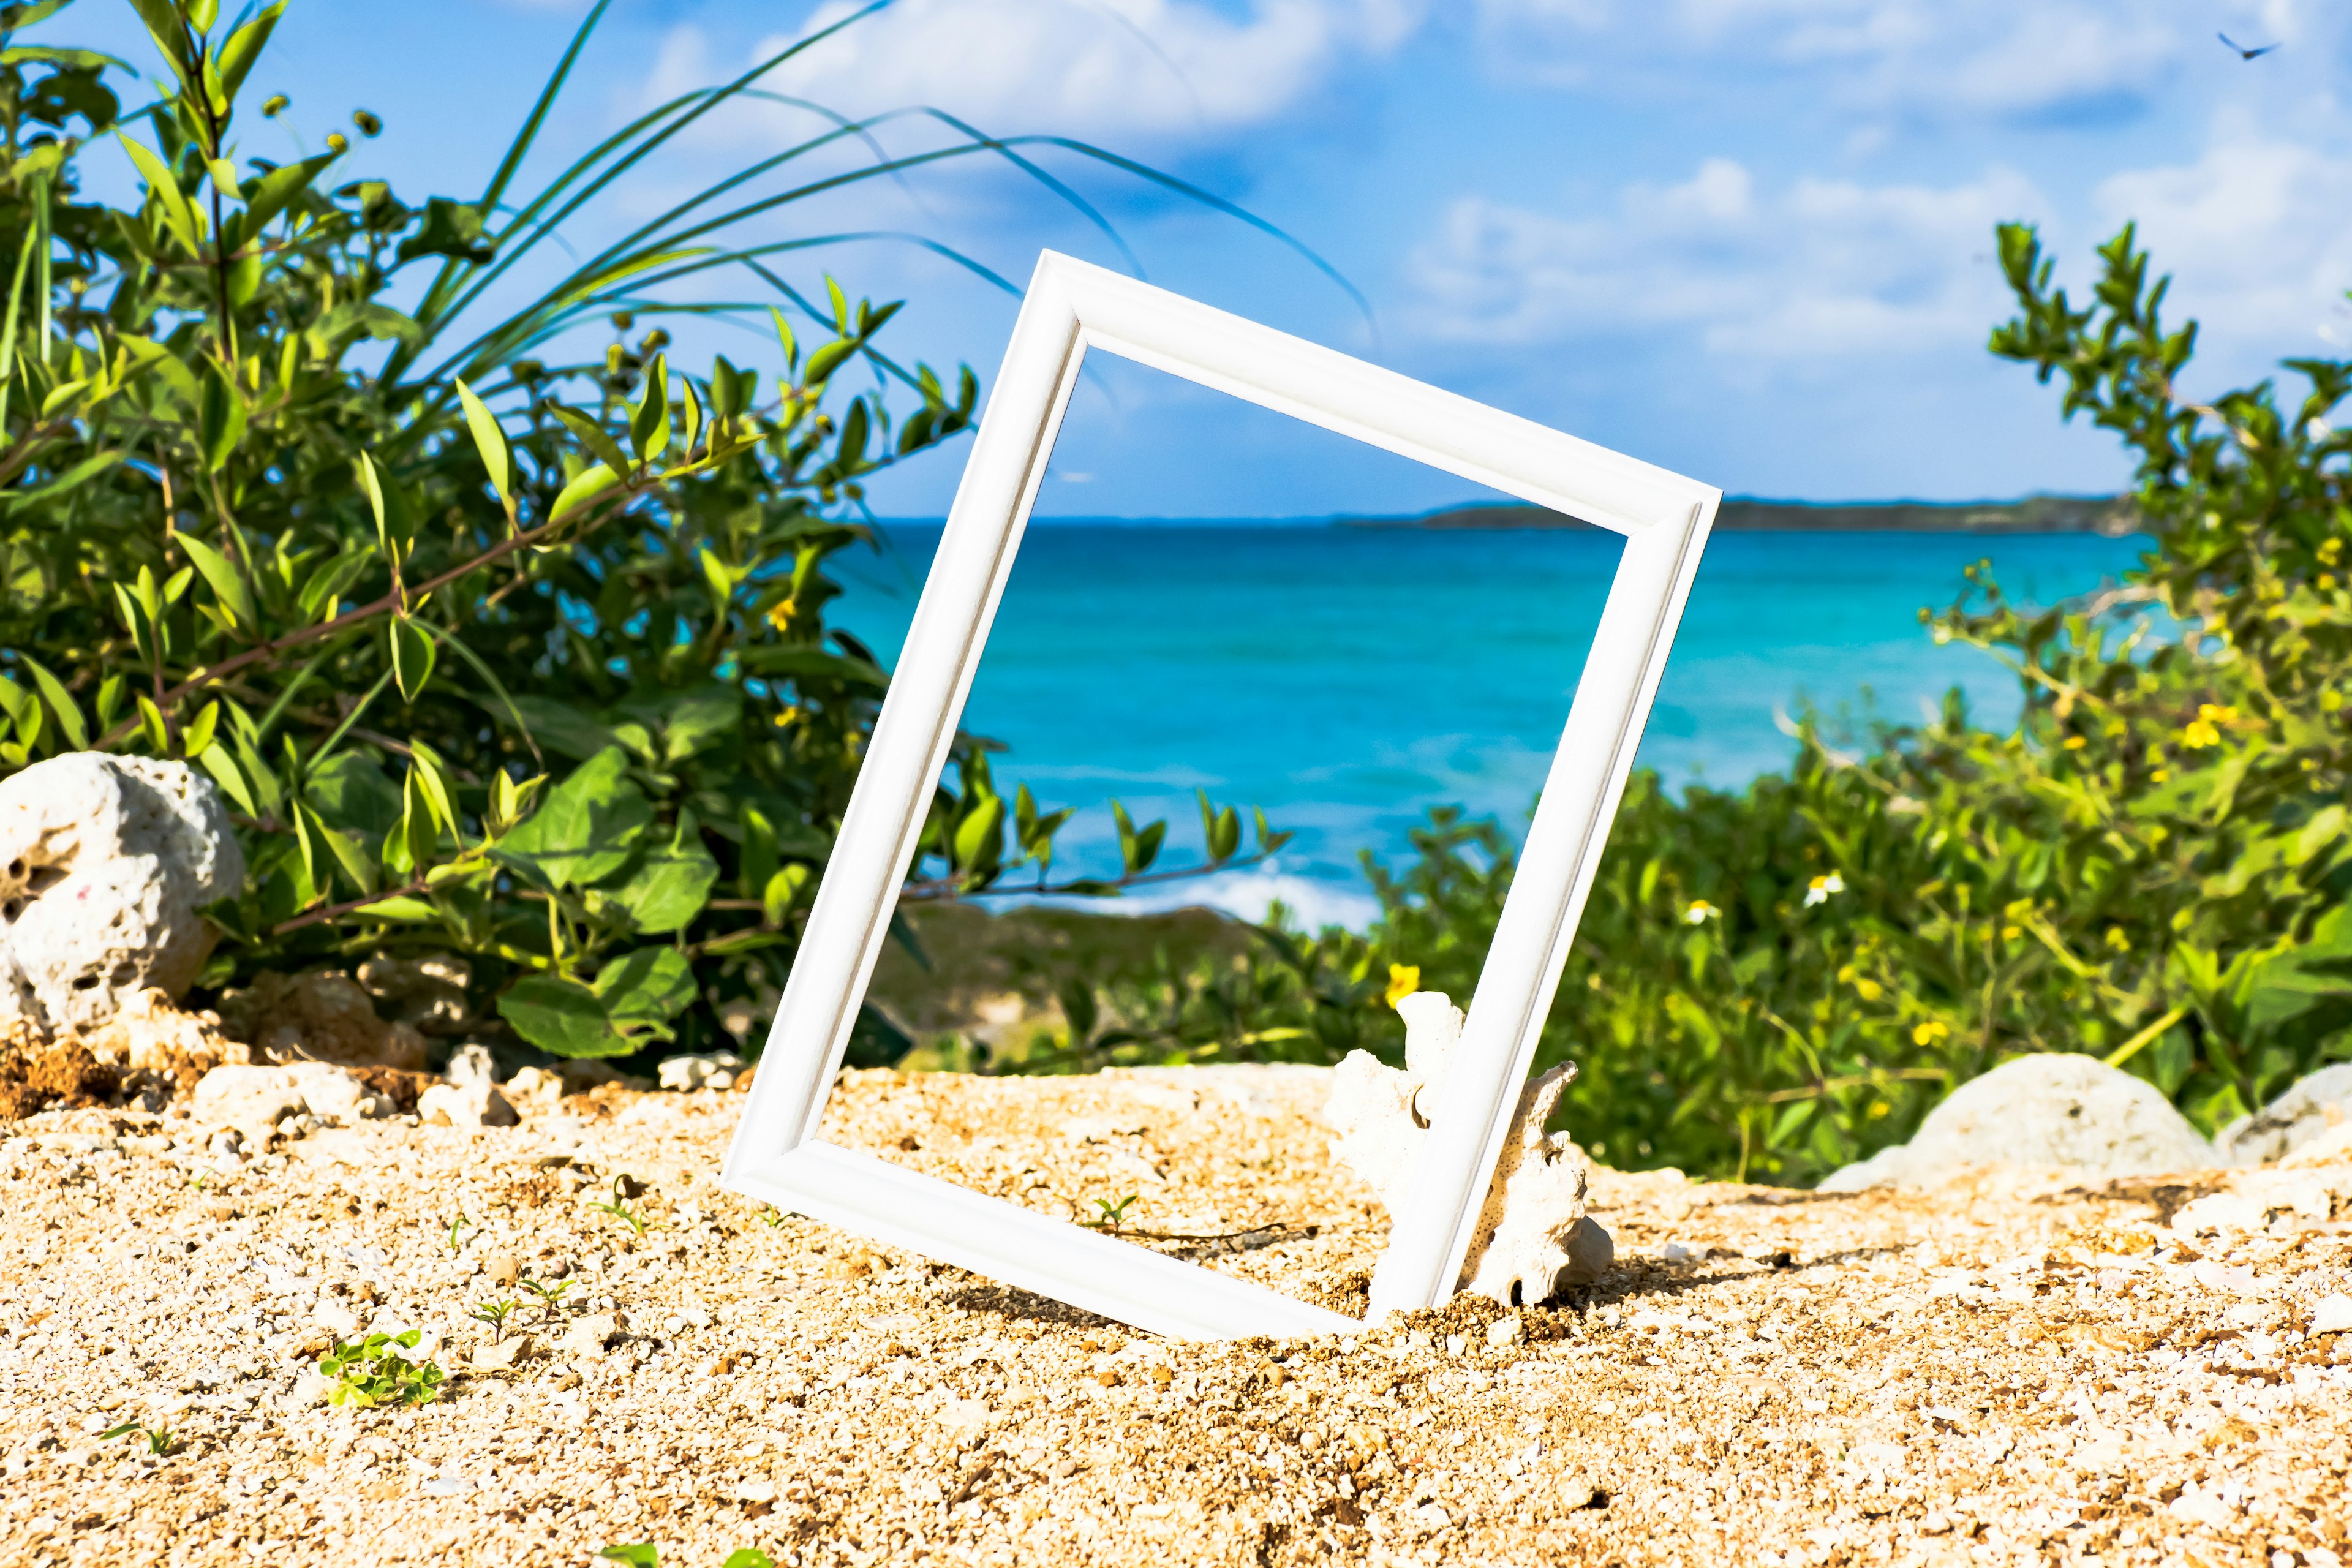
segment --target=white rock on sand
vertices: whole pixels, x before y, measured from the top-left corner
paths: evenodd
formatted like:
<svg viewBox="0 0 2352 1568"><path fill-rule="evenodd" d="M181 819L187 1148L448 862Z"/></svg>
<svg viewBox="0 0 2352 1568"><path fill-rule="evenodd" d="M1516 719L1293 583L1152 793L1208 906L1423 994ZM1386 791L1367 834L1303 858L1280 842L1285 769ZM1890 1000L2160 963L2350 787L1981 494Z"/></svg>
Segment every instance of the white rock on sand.
<svg viewBox="0 0 2352 1568"><path fill-rule="evenodd" d="M305 1063L284 1066L226 1065L211 1068L197 1083L190 1100L190 1116L198 1125L258 1131L275 1126L283 1117L307 1113L317 1118L347 1122L386 1116L393 1110L393 1102L340 1067L321 1063Z"/></svg>
<svg viewBox="0 0 2352 1568"><path fill-rule="evenodd" d="M2326 1067L2302 1079L2259 1111L2233 1121L2218 1133L2214 1143L2227 1163L2244 1166L2279 1160L2352 1121L2352 1062Z"/></svg>
<svg viewBox="0 0 2352 1568"><path fill-rule="evenodd" d="M416 1113L422 1122L470 1129L499 1128L519 1125L520 1118L513 1105L494 1084L474 1081L462 1084L443 1083L431 1086L421 1093L416 1103Z"/></svg>
<svg viewBox="0 0 2352 1568"><path fill-rule="evenodd" d="M1934 1185L1973 1167L2000 1166L2068 1170L2099 1177L2208 1169L2226 1163L2154 1086L2086 1055L2048 1053L2015 1058L1961 1086L1928 1114L1915 1139L1833 1173L1818 1185L1822 1192L1850 1192L1891 1185Z"/></svg>
<svg viewBox="0 0 2352 1568"><path fill-rule="evenodd" d="M730 1051L701 1055L683 1055L661 1060L657 1068L659 1086L666 1089L689 1091L704 1089L723 1090L732 1087L736 1073L744 1066L742 1058Z"/></svg>
<svg viewBox="0 0 2352 1568"><path fill-rule="evenodd" d="M184 763L79 752L37 763L0 782L0 1018L26 1016L48 1032L89 1030L107 1022L127 1000L153 986L176 998L192 983L213 946L213 931L196 910L234 892L243 880L246 866L214 785Z"/></svg>
<svg viewBox="0 0 2352 1568"><path fill-rule="evenodd" d="M1511 1305L1548 1300L1560 1287L1592 1282L1613 1261L1613 1242L1583 1211L1588 1169L1566 1134L1545 1135L1544 1127L1576 1068L1564 1063L1533 1079L1522 1092L1467 1254L1459 1287ZM1325 1120L1337 1131L1332 1152L1376 1190L1392 1215L1406 1196L1428 1123L1424 1103L1442 1079L1465 1020L1444 994L1419 991L1396 1005L1407 1026L1406 1067L1399 1072L1364 1052L1353 1052L1335 1069Z"/></svg>

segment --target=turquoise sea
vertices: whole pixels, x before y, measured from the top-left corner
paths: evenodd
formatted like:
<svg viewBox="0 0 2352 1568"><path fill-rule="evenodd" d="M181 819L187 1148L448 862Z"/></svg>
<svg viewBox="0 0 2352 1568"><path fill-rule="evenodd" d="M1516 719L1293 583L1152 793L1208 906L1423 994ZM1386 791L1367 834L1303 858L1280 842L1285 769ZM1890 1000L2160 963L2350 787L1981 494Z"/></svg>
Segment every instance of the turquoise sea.
<svg viewBox="0 0 2352 1568"><path fill-rule="evenodd" d="M1456 802L1520 832L1565 718L1617 556L1616 537L1593 531L1449 531L1245 523L1060 524L1040 519L1027 533L962 721L1009 748L994 761L1000 785L1027 781L1044 805L1082 808L1061 839L1064 859L1090 870L1116 869L1115 838L1105 800L1171 821L1166 864L1195 858L1201 840L1194 786L1298 832L1275 864L1123 900L1130 909L1208 901L1255 916L1278 896L1311 922L1363 920L1372 907L1356 861L1359 848L1394 857L1429 805ZM1793 748L1780 724L1807 702L1853 726L1876 717L1906 722L1957 685L1982 721L2000 725L2016 714L2014 681L1986 655L1932 644L1916 613L1957 597L1966 564L1989 555L2011 597L2042 604L2093 589L2134 564L2146 541L2079 535L1782 533L1719 534L1708 546L1640 753L1671 784L1733 785L1785 764ZM854 551L835 559L844 588L833 621L894 662L939 533L936 525L889 524L880 552Z"/></svg>

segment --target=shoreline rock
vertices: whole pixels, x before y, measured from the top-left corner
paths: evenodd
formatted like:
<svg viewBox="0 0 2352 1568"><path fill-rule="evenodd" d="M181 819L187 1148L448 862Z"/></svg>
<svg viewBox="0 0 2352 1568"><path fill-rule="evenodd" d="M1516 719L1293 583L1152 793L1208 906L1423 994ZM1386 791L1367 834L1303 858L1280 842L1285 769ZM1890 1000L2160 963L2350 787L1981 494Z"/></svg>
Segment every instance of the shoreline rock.
<svg viewBox="0 0 2352 1568"><path fill-rule="evenodd" d="M2003 1166L2059 1169L2101 1177L2209 1169L2227 1163L2153 1085L2085 1055L2050 1053L2016 1058L1958 1087L1928 1114L1914 1139L1834 1172L1816 1186L1821 1193L1855 1192L1890 1185L1931 1186L1972 1169Z"/></svg>

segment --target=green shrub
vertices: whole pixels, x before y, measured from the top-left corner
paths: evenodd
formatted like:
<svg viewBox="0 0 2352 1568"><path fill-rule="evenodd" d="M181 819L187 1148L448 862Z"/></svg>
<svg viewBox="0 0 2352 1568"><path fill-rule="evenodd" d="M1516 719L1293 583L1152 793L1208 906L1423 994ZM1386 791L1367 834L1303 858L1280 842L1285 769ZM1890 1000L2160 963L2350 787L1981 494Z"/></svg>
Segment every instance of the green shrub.
<svg viewBox="0 0 2352 1568"><path fill-rule="evenodd" d="M0 360L0 768L89 747L191 760L232 802L252 876L210 915L228 935L199 985L373 955L456 951L470 959L478 994L467 1034L499 1026L558 1056L609 1056L714 1040L730 1012L758 1011L780 988L887 683L873 652L827 622L830 558L872 537L859 519L866 479L969 428L978 384L893 357L884 340L899 306L854 300L833 279L805 291L775 269L822 238L730 239L810 193L1008 145L970 133L909 158L803 171L857 141L833 121L576 260L554 255L563 229L595 220L615 180L815 38L651 110L534 191L517 175L605 6L593 7L479 196L405 202L380 180L341 180L346 137L294 163L238 157L250 79L283 5L222 25L214 0L133 0L176 84L139 122L121 121L107 56L45 44L0 54L0 265L11 268ZM1044 875L1065 813L997 796L982 743L958 737L959 789L940 791L914 875L922 894L965 895L1029 866ZM698 375L669 363L667 316L750 314L772 337L763 371L718 357ZM103 136L127 152L146 194L126 210L81 197L84 143ZM772 304L672 302L677 288L719 271L751 280ZM1127 879L1153 877L1165 825L1129 831ZM905 1044L869 1014L851 1059L887 1059ZM1237 859L1238 821L1229 809L1207 816L1213 858ZM10 36L62 10L49 0L0 17ZM555 279L517 308L511 285L552 271ZM611 341L580 359L581 336L607 321Z"/></svg>
<svg viewBox="0 0 2352 1568"><path fill-rule="evenodd" d="M2140 458L2137 505L2158 546L2123 589L2033 612L2009 604L1984 565L1964 601L1929 621L1938 640L1986 649L2018 672L2024 714L2006 734L1976 728L1955 692L1934 724L1884 731L1857 756L1807 731L1792 768L1734 793L1696 788L1676 798L1643 772L1629 785L1546 1028L1539 1060L1580 1063L1561 1121L1610 1163L1801 1182L1905 1137L1951 1086L2023 1052L2090 1051L2148 1078L2210 1131L2326 1060L2352 1058L2352 924L2347 917L2345 690L2352 672L2352 587L2342 555L2352 523L2351 437L2327 422L2352 381L2352 364L2291 361L2311 390L2286 404L2268 383L2199 405L2176 393L2195 330L2164 331L2158 282L2128 229L2106 248L2092 303L2079 308L2056 289L2032 230L2008 226L1999 241L2021 313L1992 334L1993 352L2065 379L2064 406L2117 432ZM1091 1023L1034 1059L1144 1059L1246 1054L1245 1030L1324 1058L1360 1044L1393 1056L1402 1034L1386 1004L1397 980L1470 996L1512 876L1513 849L1498 825L1441 810L1412 838L1414 857L1394 870L1366 858L1382 914L1367 933L1264 931L1265 964L1162 963L1104 988L1125 1036L1108 1052Z"/></svg>

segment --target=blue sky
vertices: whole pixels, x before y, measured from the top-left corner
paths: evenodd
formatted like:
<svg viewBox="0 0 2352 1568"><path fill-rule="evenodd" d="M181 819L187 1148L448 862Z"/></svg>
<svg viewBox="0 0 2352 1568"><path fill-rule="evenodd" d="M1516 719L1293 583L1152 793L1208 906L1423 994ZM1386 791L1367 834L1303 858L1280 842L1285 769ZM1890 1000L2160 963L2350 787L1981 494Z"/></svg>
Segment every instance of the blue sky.
<svg viewBox="0 0 2352 1568"><path fill-rule="evenodd" d="M1740 492L1815 500L2117 489L2128 472L2108 437L2057 422L2053 395L1982 349L2004 306L1990 233L1999 218L2037 219L2079 283L2094 244L2133 217L2177 279L2172 307L2207 323L2194 391L2254 377L2282 355L2352 353L2351 8L2297 0L901 0L774 74L770 85L856 114L931 104L999 133L1060 132L1131 154L1240 203L1319 251L1370 300L1372 319L1293 253L1244 226L1066 153L1044 157L1112 219L1155 281ZM253 87L295 96L285 121L251 126L244 152L278 157L365 105L388 122L349 167L390 177L406 199L476 191L585 5L566 0L295 0ZM1423 509L1462 497L1459 482L1376 458L1200 390L1127 369L1082 391L1042 512L1261 517ZM668 93L713 82L849 7L741 0L617 0L546 139L545 170ZM921 231L1020 279L1043 245L1115 263L1117 252L1067 207L1013 171L971 162L789 210L755 235L874 227ZM911 300L890 333L899 352L992 374L1015 302L919 249L879 244L840 248L824 260L855 293ZM806 113L771 102L728 112L622 186L578 243L808 132ZM889 514L943 510L961 462L957 447L890 477L874 499ZM149 65L121 0L85 0L43 34L105 43ZM706 334L684 341L774 368L755 338ZM937 142L919 121L877 132L894 153ZM2214 34L2279 49L2242 61Z"/></svg>

